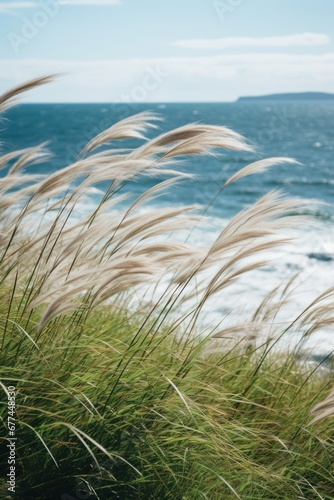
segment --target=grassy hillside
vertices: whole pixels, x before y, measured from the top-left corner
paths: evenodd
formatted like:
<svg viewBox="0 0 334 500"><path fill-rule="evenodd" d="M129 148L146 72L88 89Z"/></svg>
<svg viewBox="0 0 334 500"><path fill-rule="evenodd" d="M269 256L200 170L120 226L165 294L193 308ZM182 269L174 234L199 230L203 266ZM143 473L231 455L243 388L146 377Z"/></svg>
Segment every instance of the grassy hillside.
<svg viewBox="0 0 334 500"><path fill-rule="evenodd" d="M278 337L302 331L304 338L333 323L333 289L326 291L283 329L274 319L289 297L289 283L265 299L251 318L242 318L236 325L212 325L211 332L202 333L200 320L203 306L212 296L222 296L239 276L266 264L261 254L286 242L285 230L299 223L300 200L287 200L278 193L270 193L233 218L210 247L197 247L166 236L204 222L194 207L147 209L144 215L139 209L165 189L181 181L185 174L175 171L176 159L194 154L208 154L219 149L252 150L243 137L223 127L191 125L158 136L132 151L115 149L115 140L143 136L145 129L155 125L156 117L146 113L121 121L90 142L75 163L60 172L37 178L26 172L26 167L47 157L43 146L2 155L0 162L5 174L0 180L0 378L2 430L0 441L1 473L0 498L12 498L6 484L8 471L8 397L16 392L15 432L17 437L15 463L16 486L15 499L35 499L210 499L334 499L332 408L330 393L332 384L331 362L315 364L301 358L298 349L282 353L275 348ZM143 175L160 176L163 171L166 179L124 208L127 184ZM75 208L101 179L110 183L98 206L80 220L74 217ZM222 191L242 177L260 172L287 159L278 158L259 161L242 169L222 187ZM15 96L31 87L47 82L48 78L26 84L0 97L0 112L5 110ZM150 285L153 292L149 303L143 295L143 286ZM99 147L111 143L102 153Z"/></svg>

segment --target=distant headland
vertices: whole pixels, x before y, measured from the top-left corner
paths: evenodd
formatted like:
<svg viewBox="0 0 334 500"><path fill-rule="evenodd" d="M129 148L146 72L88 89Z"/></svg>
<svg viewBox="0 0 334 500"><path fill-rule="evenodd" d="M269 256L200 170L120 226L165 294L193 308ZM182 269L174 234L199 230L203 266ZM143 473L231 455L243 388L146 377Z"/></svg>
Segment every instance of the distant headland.
<svg viewBox="0 0 334 500"><path fill-rule="evenodd" d="M235 102L244 102L267 101L327 101L329 100L334 101L334 93L314 92L300 92L298 93L287 93L273 94L258 96L247 96L241 97Z"/></svg>

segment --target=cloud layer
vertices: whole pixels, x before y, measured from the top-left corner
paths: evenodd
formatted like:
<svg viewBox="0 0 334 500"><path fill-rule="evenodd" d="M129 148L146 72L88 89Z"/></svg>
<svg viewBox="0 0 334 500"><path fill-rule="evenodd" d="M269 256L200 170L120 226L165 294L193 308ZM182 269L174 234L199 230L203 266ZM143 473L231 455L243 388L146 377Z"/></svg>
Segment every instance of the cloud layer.
<svg viewBox="0 0 334 500"><path fill-rule="evenodd" d="M245 53L200 57L176 57L118 60L82 61L58 61L27 59L19 61L5 60L0 61L1 73L0 84L1 90L30 78L45 74L62 72L67 75L54 84L38 90L31 98L46 101L64 101L64 95L67 102L82 101L93 101L108 102L117 100L145 102L170 101L231 101L242 95L297 91L323 91L332 92L334 87L334 53L320 54L306 54L302 55L281 53Z"/></svg>
<svg viewBox="0 0 334 500"><path fill-rule="evenodd" d="M178 40L171 43L171 45L178 47L192 49L219 49L255 47L256 48L261 47L265 48L282 47L311 46L318 46L330 43L330 37L324 34L304 33L284 36L262 37L229 37L217 39L200 39Z"/></svg>
<svg viewBox="0 0 334 500"><path fill-rule="evenodd" d="M82 6L86 5L97 6L108 6L119 5L122 0L51 0L51 4L53 2L63 6ZM9 13L14 10L29 8L40 8L41 5L36 1L30 1L20 1L4 2L0 3L0 12Z"/></svg>

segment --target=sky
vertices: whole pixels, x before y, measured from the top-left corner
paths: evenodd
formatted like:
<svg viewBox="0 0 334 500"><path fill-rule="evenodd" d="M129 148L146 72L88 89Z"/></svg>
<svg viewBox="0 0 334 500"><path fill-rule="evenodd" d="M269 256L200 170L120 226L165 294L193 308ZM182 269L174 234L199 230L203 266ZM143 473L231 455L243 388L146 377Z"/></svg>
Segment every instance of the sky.
<svg viewBox="0 0 334 500"><path fill-rule="evenodd" d="M24 101L37 102L212 102L233 101L241 96L288 92L317 91L334 92L334 0L20 0L0 1L0 92L28 79L47 74L61 74L54 83L30 92Z"/></svg>

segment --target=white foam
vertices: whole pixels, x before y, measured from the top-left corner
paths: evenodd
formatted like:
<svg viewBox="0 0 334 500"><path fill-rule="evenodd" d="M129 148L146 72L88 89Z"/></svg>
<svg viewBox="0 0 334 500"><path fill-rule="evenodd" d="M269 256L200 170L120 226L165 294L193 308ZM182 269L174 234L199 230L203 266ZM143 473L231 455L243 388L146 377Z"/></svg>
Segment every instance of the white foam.
<svg viewBox="0 0 334 500"><path fill-rule="evenodd" d="M199 329L229 326L249 319L264 298L276 287L285 283L299 272L299 276L294 285L294 291L288 302L275 318L277 324L288 325L311 302L322 292L333 285L334 269L334 228L330 221L320 220L285 232L294 237L294 241L284 246L261 255L261 260L266 259L271 263L266 267L246 274L233 284L205 303L199 319ZM213 243L219 233L226 225L229 220L217 217L208 217L204 224L200 224L191 230L184 230L165 237L160 237L159 240L170 239L180 242L186 242L197 247L205 247ZM88 195L77 204L68 224L74 223L92 213L96 206L99 192ZM311 336L304 347L313 349L316 345L318 350L328 352L334 349L334 335L328 331L322 330ZM170 276L163 276L158 286L152 288L142 287L138 296L142 304L144 294L146 303L155 303L167 286ZM197 306L196 298L181 306L181 313ZM40 214L31 215L32 224L31 228L37 229L40 222ZM155 208L151 206L142 208L137 212L144 214ZM53 220L55 216L53 212L45 214L44 219ZM204 273L204 280L209 280L213 271ZM296 333L294 339L288 338L293 344L300 340ZM136 303L136 294L134 294L131 303ZM114 207L113 214L117 214Z"/></svg>
<svg viewBox="0 0 334 500"><path fill-rule="evenodd" d="M287 326L314 300L327 289L333 286L334 268L334 229L330 221L319 221L291 230L285 230L286 235L294 237L294 241L279 248L261 254L261 260L267 260L271 263L267 267L247 273L236 282L225 289L219 294L206 302L201 313L199 327L205 329L211 329L218 325L222 326L229 326L250 318L265 297L276 287L283 286L298 273L298 277L294 282L288 301L276 316L275 323L283 329ZM188 242L195 246L205 246L213 242L228 221L217 217L210 217L206 225L199 226L192 231L190 237L186 232L177 234L177 240L182 241L188 238ZM311 336L304 344L305 349L315 349L328 352L334 350L334 334L323 328ZM302 337L295 332L293 336L289 335L282 339L281 344L296 345ZM154 298L160 296L166 285L166 278L155 291L155 297L148 295L149 301L154 302ZM184 306L184 311L196 306L196 299ZM212 270L210 274L206 273L206 281L212 276Z"/></svg>

